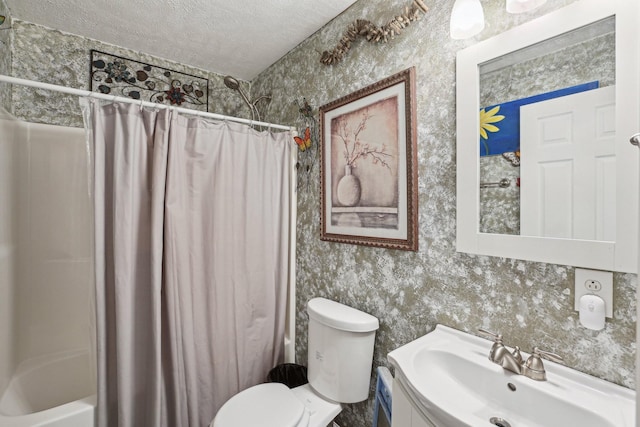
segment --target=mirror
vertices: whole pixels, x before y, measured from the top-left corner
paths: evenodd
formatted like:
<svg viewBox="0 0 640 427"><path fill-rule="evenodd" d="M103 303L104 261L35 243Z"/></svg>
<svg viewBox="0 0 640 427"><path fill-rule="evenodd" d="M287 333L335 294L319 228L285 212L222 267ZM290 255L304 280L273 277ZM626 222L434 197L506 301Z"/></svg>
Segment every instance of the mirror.
<svg viewBox="0 0 640 427"><path fill-rule="evenodd" d="M614 240L608 224L615 223L615 204L615 168L607 167L615 164L614 140L615 128L615 20L611 17L479 65L480 87L480 211L479 232L488 233L578 238L590 240ZM573 182L589 188L577 191ZM532 129L521 134L521 128ZM499 184L505 178L509 185Z"/></svg>
<svg viewBox="0 0 640 427"><path fill-rule="evenodd" d="M638 76L638 37L634 30L638 14L637 2L582 0L459 52L457 60L457 124L458 188L457 251L617 271L635 272L637 263L634 256L637 244L638 180L637 154L627 139L640 128Z"/></svg>

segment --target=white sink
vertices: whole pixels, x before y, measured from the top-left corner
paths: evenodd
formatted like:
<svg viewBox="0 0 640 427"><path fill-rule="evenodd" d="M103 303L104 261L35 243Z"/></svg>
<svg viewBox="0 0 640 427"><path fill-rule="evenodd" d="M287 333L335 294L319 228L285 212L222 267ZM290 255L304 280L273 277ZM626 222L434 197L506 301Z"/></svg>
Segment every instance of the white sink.
<svg viewBox="0 0 640 427"><path fill-rule="evenodd" d="M505 370L500 366L489 361L488 356L492 342L439 324L434 331L389 353L388 358L395 368L396 378L405 388L416 409L437 427L477 427L501 425L515 427L635 427L635 392L631 390L546 360L547 381L537 381ZM523 353L525 360L528 355Z"/></svg>

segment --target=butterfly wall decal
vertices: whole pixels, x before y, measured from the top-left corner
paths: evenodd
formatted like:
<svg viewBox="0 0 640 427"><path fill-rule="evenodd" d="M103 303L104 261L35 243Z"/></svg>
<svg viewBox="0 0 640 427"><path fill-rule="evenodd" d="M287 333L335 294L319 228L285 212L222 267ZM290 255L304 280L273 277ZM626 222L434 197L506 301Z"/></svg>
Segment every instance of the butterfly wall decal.
<svg viewBox="0 0 640 427"><path fill-rule="evenodd" d="M0 25L2 25L5 21L6 17L2 15L0 15Z"/></svg>
<svg viewBox="0 0 640 427"><path fill-rule="evenodd" d="M511 152L506 152L502 153L502 156L511 163L512 166L520 166L520 152L518 149L517 151Z"/></svg>
<svg viewBox="0 0 640 427"><path fill-rule="evenodd" d="M309 127L308 126L305 130L304 134L304 138L298 137L300 136L294 136L294 139L300 150L304 152L305 151L309 148L310 148L312 144L310 132L311 132Z"/></svg>
<svg viewBox="0 0 640 427"><path fill-rule="evenodd" d="M307 118L311 118L313 114L312 109L308 102L307 101L304 97L302 103L299 103L296 99L296 103L298 106L299 112L301 116Z"/></svg>

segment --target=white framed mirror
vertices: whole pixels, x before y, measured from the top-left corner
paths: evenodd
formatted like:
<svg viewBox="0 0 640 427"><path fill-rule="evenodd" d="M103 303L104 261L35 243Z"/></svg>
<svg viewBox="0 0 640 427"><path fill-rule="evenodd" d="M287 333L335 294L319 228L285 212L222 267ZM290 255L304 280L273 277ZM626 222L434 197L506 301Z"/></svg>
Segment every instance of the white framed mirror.
<svg viewBox="0 0 640 427"><path fill-rule="evenodd" d="M461 252L520 259L612 271L637 272L638 200L638 170L637 149L629 144L629 137L640 130L640 7L636 0L581 0L458 52L457 61L457 250Z"/></svg>

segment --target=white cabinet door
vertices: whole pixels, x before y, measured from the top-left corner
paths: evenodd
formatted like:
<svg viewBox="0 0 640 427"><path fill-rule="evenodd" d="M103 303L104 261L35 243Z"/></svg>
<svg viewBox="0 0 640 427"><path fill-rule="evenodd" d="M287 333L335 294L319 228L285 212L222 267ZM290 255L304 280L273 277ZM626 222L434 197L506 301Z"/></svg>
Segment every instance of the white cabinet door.
<svg viewBox="0 0 640 427"><path fill-rule="evenodd" d="M521 235L607 241L615 241L616 223L615 90L614 85L523 106L520 111L521 185Z"/></svg>
<svg viewBox="0 0 640 427"><path fill-rule="evenodd" d="M392 411L392 427L435 427L432 423L428 422L412 405L410 398L406 393L401 383L396 379L394 379L393 384Z"/></svg>
<svg viewBox="0 0 640 427"><path fill-rule="evenodd" d="M412 427L411 419L412 407L410 402L398 380L394 379L393 384L392 409L392 427Z"/></svg>

